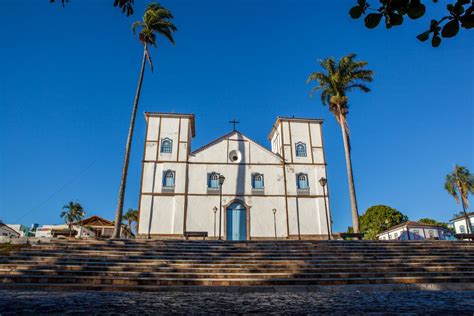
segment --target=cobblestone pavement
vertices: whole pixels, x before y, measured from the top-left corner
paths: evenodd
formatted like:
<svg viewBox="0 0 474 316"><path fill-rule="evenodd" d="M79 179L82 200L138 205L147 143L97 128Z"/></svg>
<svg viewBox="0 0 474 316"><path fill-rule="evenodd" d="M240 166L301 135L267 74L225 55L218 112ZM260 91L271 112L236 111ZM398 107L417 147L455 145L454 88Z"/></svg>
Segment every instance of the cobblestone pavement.
<svg viewBox="0 0 474 316"><path fill-rule="evenodd" d="M295 292L259 293L181 292L96 292L92 291L80 292L54 292L27 290L0 290L0 315L34 314L38 315L47 314L138 314L142 315L153 314L246 314L250 313L279 314L363 314L384 315L403 314L407 315L428 314L439 314L474 315L474 292L427 291L379 292Z"/></svg>

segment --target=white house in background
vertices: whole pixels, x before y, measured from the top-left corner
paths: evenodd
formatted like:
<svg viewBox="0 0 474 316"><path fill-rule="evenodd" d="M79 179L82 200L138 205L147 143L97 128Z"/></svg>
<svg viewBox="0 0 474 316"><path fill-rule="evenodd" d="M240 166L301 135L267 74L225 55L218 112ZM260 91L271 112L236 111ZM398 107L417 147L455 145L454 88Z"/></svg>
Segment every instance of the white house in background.
<svg viewBox="0 0 474 316"><path fill-rule="evenodd" d="M30 237L29 231L30 233L30 231L28 227L24 225L20 224L7 224L9 227L13 229L20 234L20 237Z"/></svg>
<svg viewBox="0 0 474 316"><path fill-rule="evenodd" d="M410 221L408 221L397 225L377 235L378 240L423 240L427 239L448 240L454 239L454 235L453 232L446 228L441 226L433 225Z"/></svg>
<svg viewBox="0 0 474 316"><path fill-rule="evenodd" d="M0 223L0 237L18 238L20 237L20 233L19 233L9 226L1 222Z"/></svg>
<svg viewBox="0 0 474 316"><path fill-rule="evenodd" d="M54 231L67 231L69 230L69 226L65 224L60 224L62 225L44 225L41 227L36 228L35 237L46 237L48 238L53 237ZM95 237L95 232L92 230L82 226L74 225L73 224L72 229L72 230L77 231L76 238L90 238Z"/></svg>
<svg viewBox="0 0 474 316"><path fill-rule="evenodd" d="M191 141L195 134L194 114L144 113L147 122L139 205L138 238L182 238L186 232L207 232L212 239L219 235L219 220L223 239L240 240L275 238L275 230L278 238L313 238L326 239L331 227L331 219L327 194L325 203L319 179L327 176L322 136L322 120L314 119L277 117L268 137L271 145L271 151L235 130L191 152ZM219 216L220 198L219 176L226 177L222 187L222 217Z"/></svg>
<svg viewBox="0 0 474 316"><path fill-rule="evenodd" d="M466 220L464 216L465 215L462 215L451 220L449 221L453 224L456 234L466 234L468 233ZM467 213L469 220L471 229L472 228L474 228L474 212L470 212L472 213ZM469 233L473 233L472 231Z"/></svg>

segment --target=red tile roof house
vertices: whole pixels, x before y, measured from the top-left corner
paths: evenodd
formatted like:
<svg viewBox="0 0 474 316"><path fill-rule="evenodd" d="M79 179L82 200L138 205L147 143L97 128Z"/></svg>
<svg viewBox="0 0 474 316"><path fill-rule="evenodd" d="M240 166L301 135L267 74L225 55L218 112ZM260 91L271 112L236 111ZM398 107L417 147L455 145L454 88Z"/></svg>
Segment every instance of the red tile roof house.
<svg viewBox="0 0 474 316"><path fill-rule="evenodd" d="M0 222L0 237L18 238L20 237L20 233L19 233L12 228L5 224Z"/></svg>
<svg viewBox="0 0 474 316"><path fill-rule="evenodd" d="M95 231L96 237L107 238L111 237L113 233L114 227L114 222L110 221L98 216L92 216L82 220L75 224L86 227L91 229ZM121 233L119 238L128 239L132 238L133 234L130 230L127 225L123 224L122 225Z"/></svg>

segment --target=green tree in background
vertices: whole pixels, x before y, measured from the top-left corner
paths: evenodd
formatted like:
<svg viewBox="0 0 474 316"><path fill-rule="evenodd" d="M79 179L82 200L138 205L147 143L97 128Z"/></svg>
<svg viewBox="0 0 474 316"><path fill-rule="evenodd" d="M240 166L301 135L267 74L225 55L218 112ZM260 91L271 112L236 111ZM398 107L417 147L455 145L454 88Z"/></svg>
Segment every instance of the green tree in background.
<svg viewBox="0 0 474 316"><path fill-rule="evenodd" d="M453 171L449 174L446 177L444 185L445 190L452 196L453 196L457 204L461 201L463 210L463 214L465 218L466 226L467 233L469 234L473 232L466 209L469 208L469 203L468 196L474 194L474 177L467 168L463 166L455 165Z"/></svg>
<svg viewBox="0 0 474 316"><path fill-rule="evenodd" d="M364 239L368 239L373 240L377 238L376 235L398 224L408 221L408 217L397 210L388 206L384 205L376 205L367 209L365 213L360 216L360 228L364 235Z"/></svg>
<svg viewBox="0 0 474 316"><path fill-rule="evenodd" d="M83 208L80 203L71 201L66 205L64 205L62 210L60 214L60 216L65 222L68 225L70 237L71 237L72 233L72 224L79 221L84 217L85 213L84 209Z"/></svg>
<svg viewBox="0 0 474 316"><path fill-rule="evenodd" d="M352 53L342 57L337 64L332 57L319 61L324 72L314 72L307 78L307 83L315 82L316 84L311 91L311 96L316 91L321 91L321 101L323 105L328 105L330 110L335 117L341 128L346 158L346 166L347 170L353 226L355 234L359 232L359 218L356 195L352 167L349 130L347 120L347 116L349 112L349 105L347 93L353 90L360 90L364 92L369 92L370 90L364 83L373 81L373 71L366 69L368 63L364 61L355 61L356 55Z"/></svg>
<svg viewBox="0 0 474 316"><path fill-rule="evenodd" d="M172 35L177 29L171 21L174 18L171 12L157 3L150 3L147 7L141 21L134 22L131 30L135 33L136 28L141 28L139 35L139 42L143 45L144 50L138 84L132 110L128 134L125 150L125 155L120 186L119 188L118 201L116 211L114 232L111 238L119 238L121 228L125 189L128 172L128 167L137 109L139 101L146 63L147 59L150 65L151 71L153 71L153 64L148 49L148 45L156 46L157 41L156 34L164 36L173 44L175 43Z"/></svg>
<svg viewBox="0 0 474 316"><path fill-rule="evenodd" d="M127 222L128 223L127 225L129 228L131 232L132 230L132 224L136 223L135 224L135 231L137 227L136 225L138 222L138 210L134 210L131 208L129 208L123 217Z"/></svg>
<svg viewBox="0 0 474 316"><path fill-rule="evenodd" d="M447 228L448 228L448 224L443 222L439 222L433 219L427 218L423 218L418 221L419 222L421 223L433 225L440 226Z"/></svg>

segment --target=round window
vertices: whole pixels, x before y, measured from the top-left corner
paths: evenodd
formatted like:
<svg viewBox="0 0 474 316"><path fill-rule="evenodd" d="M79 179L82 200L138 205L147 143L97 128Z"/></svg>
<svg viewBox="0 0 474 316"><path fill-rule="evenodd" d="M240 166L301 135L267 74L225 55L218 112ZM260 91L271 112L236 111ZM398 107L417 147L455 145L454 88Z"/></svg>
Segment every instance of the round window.
<svg viewBox="0 0 474 316"><path fill-rule="evenodd" d="M241 160L241 155L240 151L236 150L234 150L229 153L229 158L231 162L240 162Z"/></svg>

